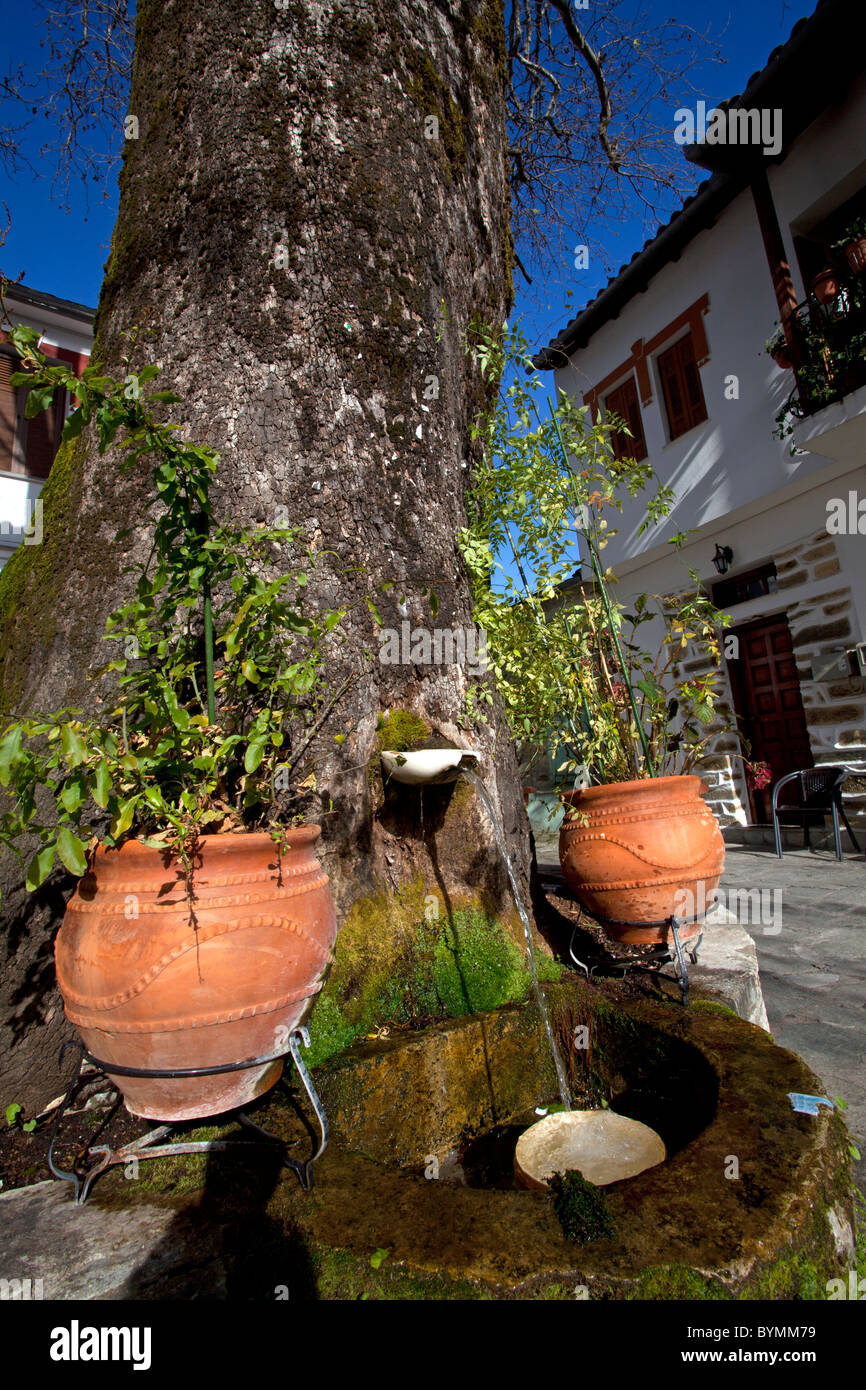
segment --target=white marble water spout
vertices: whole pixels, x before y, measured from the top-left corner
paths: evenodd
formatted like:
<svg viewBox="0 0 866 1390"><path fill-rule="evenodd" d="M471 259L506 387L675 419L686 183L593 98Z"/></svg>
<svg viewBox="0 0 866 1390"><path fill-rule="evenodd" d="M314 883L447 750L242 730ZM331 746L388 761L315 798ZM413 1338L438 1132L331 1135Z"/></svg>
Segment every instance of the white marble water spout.
<svg viewBox="0 0 866 1390"><path fill-rule="evenodd" d="M472 750L442 748L402 752L382 751L381 758L387 774L396 781L410 785L440 784L455 781L463 773L477 766L480 760L480 754Z"/></svg>

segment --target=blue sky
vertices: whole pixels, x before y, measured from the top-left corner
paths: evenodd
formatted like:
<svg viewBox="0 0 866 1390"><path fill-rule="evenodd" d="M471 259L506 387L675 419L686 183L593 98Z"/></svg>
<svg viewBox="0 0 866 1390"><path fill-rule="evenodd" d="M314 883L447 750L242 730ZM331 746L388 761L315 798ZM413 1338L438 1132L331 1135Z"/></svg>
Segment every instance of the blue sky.
<svg viewBox="0 0 866 1390"><path fill-rule="evenodd" d="M685 98L684 105L692 106L699 97L711 106L743 90L752 74L763 67L773 49L787 40L796 21L813 13L818 0L650 0L650 9L661 20L672 17L713 38L724 61L697 65L688 76L695 90ZM597 293L654 231L637 216L618 227L605 229L604 237L607 265L597 256L591 256L589 269L575 270L568 246L564 247L560 271L537 278L532 264L523 259L534 283L529 287L519 272L515 272L515 317L520 317L529 342L540 346L547 343ZM694 169L694 187L705 175ZM677 199L670 204L667 216L680 204ZM623 12L630 8L624 0Z"/></svg>
<svg viewBox="0 0 866 1390"><path fill-rule="evenodd" d="M88 196L79 184L72 185L66 198L52 196L52 167L38 155L40 144L51 136L50 130L36 129L28 136L25 148L36 173L22 172L13 181L3 178L0 198L9 208L13 225L0 254L0 266L12 279L24 271L24 283L62 297L95 306L116 213L117 193L113 183L106 196L95 183ZM752 72L763 66L771 50L787 38L795 21L814 10L815 0L660 0L651 0L652 11L662 20L672 16L703 31L709 28L724 56L724 64L707 64L693 71L690 81L711 104L741 90ZM521 316L531 343L546 342L608 280L609 268L598 263L583 271L574 271L571 255L563 254L561 269L527 287L517 274L515 316ZM42 31L39 11L21 6L20 0L0 0L0 31L11 38L10 64L39 62ZM620 226L615 240L608 239L609 261L618 269L646 239L647 231L637 218ZM626 16L632 6L623 0L623 12ZM532 258L524 254L529 270Z"/></svg>

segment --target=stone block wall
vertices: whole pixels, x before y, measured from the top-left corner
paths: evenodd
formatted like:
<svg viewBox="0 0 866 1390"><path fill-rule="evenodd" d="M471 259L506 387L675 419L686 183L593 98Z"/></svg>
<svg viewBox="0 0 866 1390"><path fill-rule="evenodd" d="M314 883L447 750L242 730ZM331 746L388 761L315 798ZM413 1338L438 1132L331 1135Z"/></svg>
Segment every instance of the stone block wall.
<svg viewBox="0 0 866 1390"><path fill-rule="evenodd" d="M849 675L830 680L814 679L821 660L851 648L864 638L859 630L850 589L846 583L833 538L823 529L800 540L773 555L777 573L779 594L785 599L814 764L843 763L864 772L863 782L850 782L844 796L848 819L866 835L866 682L862 677ZM706 798L722 825L747 824L750 818L742 761L734 755L740 745L734 735L719 728L697 770L711 787ZM690 674L709 670L706 660L691 654L682 667ZM719 707L722 714L730 708L730 686L723 668L724 702ZM819 585L818 591L798 596L798 592ZM731 610L736 625L737 609Z"/></svg>

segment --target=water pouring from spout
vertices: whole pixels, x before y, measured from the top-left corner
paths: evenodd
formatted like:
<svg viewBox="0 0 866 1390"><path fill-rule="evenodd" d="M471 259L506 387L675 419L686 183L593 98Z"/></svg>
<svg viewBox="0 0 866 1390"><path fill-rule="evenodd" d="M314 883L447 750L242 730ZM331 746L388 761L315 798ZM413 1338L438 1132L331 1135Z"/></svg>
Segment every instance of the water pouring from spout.
<svg viewBox="0 0 866 1390"><path fill-rule="evenodd" d="M529 916L523 901L517 876L506 845L502 828L495 811L488 789L476 771L471 767L463 771L463 775L474 787L486 811L495 835L497 845L506 867L513 897L523 927L526 943L526 951L530 972L532 990L542 1018L552 1058L556 1072L560 1097L566 1112L572 1109L572 1101L565 1068L553 1031L545 999L537 978L536 957Z"/></svg>
<svg viewBox="0 0 866 1390"><path fill-rule="evenodd" d="M538 982L535 951L529 915L524 904L516 872L507 848L502 828L488 790L477 771L480 755L472 750L454 749L427 749L410 752L382 751L381 758L387 774L396 781L419 787L423 797L423 786L454 781L461 775L474 786L491 824L498 848L505 865L513 897L524 931L532 991L542 1019L557 1078L560 1097L566 1111L571 1111L572 1103L565 1067L553 1033L545 998Z"/></svg>

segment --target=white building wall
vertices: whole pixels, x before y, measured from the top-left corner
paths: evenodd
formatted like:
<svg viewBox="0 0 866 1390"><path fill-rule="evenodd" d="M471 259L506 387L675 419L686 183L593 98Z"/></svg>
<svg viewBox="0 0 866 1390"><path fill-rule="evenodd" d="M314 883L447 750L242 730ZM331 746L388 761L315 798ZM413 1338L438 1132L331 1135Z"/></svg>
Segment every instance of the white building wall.
<svg viewBox="0 0 866 1390"><path fill-rule="evenodd" d="M811 681L812 658L851 647L866 636L866 536L854 534L827 536L827 501L854 492L866 499L866 403L852 397L805 423L795 436L809 451L792 455L790 442L773 437L774 418L795 384L792 372L779 369L763 350L779 315L751 191L747 189L721 214L715 225L693 237L677 261L668 264L555 375L556 386L579 400L630 356L632 343L649 340L705 293L710 297L704 323L710 359L699 369L709 419L673 441L669 440L664 402L655 362L651 362L652 401L640 408L650 464L678 496L670 517L643 537L637 533L645 515L646 497L626 504L622 517L609 513L610 525L619 529L602 554L620 580L614 594L626 606L637 593L673 593L688 586L688 568L694 568L707 586L719 578L711 564L716 542L733 548L732 575L775 559L780 591L730 609L735 625L787 611L815 762L839 761L866 766L866 684L854 676L834 683ZM824 216L866 184L866 78L840 106L828 112L802 135L781 165L770 168L770 181L799 299L807 295L794 254L793 234ZM745 784L725 738L712 768L715 806L723 822L747 820ZM682 551L673 550L667 540L682 530L691 532ZM848 422L831 434L827 427L835 418ZM603 391L615 389L627 372Z"/></svg>
<svg viewBox="0 0 866 1390"><path fill-rule="evenodd" d="M39 511L34 509L45 481L0 467L0 570L21 542L29 544L39 543L41 523ZM66 318L57 311L14 301L14 286L7 295L7 326L23 323L34 328L43 336L44 344L87 355L91 353L93 334L88 326Z"/></svg>

